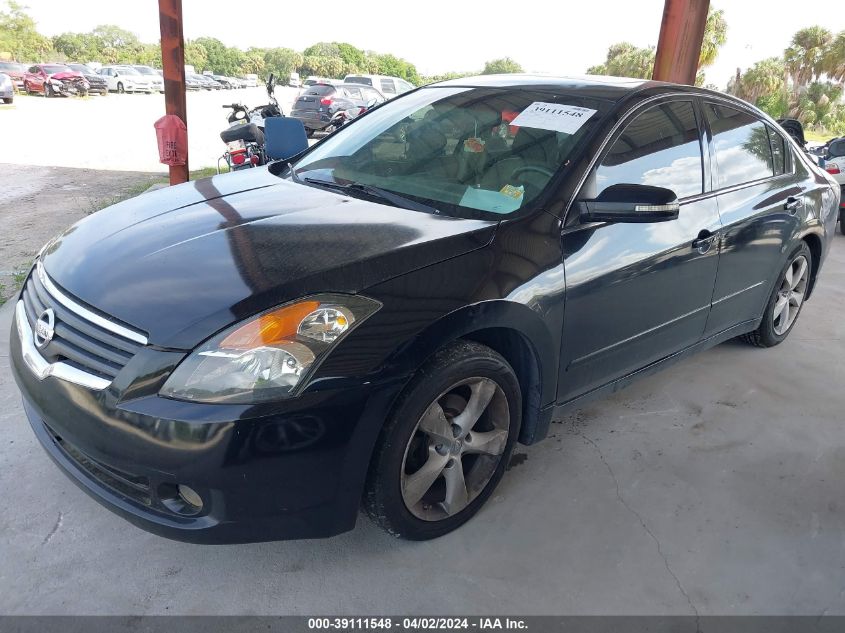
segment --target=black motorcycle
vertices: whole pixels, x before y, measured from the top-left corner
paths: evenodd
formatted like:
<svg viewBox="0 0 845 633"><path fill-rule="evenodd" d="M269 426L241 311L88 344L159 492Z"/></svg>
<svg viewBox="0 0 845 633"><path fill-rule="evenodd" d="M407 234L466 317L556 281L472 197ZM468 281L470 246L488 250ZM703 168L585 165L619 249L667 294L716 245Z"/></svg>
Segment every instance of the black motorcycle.
<svg viewBox="0 0 845 633"><path fill-rule="evenodd" d="M220 174L220 162L225 161L231 171L261 166L266 163L264 128L264 122L265 118L285 116L274 95L275 83L275 77L272 73L265 84L270 103L250 109L241 103L225 104L223 108L232 110L227 119L231 126L219 134L222 140L228 147L218 161L217 169Z"/></svg>

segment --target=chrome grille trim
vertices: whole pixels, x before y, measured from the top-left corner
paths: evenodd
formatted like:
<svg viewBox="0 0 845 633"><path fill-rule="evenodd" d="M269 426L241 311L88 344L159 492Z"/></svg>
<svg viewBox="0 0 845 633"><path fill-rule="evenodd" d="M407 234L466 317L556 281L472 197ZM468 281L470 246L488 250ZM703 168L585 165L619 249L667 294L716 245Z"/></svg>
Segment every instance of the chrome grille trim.
<svg viewBox="0 0 845 633"><path fill-rule="evenodd" d="M110 380L85 372L65 362L50 363L43 358L34 345L32 329L27 318L24 301L19 300L16 306L16 325L21 347L21 354L24 362L37 378L41 380L51 376L98 391L104 390L111 384Z"/></svg>
<svg viewBox="0 0 845 633"><path fill-rule="evenodd" d="M95 313L80 305L65 294L54 284L47 274L41 261L37 261L36 272L40 281L49 294L66 308L86 320L110 332L134 342L144 345L148 344L148 339L145 335L115 323Z"/></svg>

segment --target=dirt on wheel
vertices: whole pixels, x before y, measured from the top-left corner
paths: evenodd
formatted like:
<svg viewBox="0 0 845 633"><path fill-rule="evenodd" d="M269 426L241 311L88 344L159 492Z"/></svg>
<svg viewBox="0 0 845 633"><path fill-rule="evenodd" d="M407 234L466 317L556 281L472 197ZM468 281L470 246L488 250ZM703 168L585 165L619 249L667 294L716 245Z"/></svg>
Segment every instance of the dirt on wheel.
<svg viewBox="0 0 845 633"><path fill-rule="evenodd" d="M80 219L108 205L140 193L162 178L161 174L52 167L43 167L0 164L0 304L9 299L16 291L39 249L51 238Z"/></svg>

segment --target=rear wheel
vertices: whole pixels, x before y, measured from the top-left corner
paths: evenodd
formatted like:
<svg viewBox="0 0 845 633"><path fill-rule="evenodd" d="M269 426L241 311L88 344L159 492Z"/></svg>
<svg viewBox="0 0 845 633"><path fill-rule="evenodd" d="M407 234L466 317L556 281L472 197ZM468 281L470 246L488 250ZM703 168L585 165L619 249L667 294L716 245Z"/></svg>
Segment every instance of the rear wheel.
<svg viewBox="0 0 845 633"><path fill-rule="evenodd" d="M521 392L516 376L506 360L488 347L470 341L457 341L440 350L419 371L407 386L382 432L369 470L365 498L365 509L373 521L395 536L415 540L425 540L441 536L459 527L475 515L492 493L504 473L518 435L521 421Z"/></svg>
<svg viewBox="0 0 845 633"><path fill-rule="evenodd" d="M840 220L839 222L840 226L840 230L843 235L845 235L845 211L840 211Z"/></svg>
<svg viewBox="0 0 845 633"><path fill-rule="evenodd" d="M118 82L117 87L117 92L120 94L124 94L125 92L124 86L122 82Z"/></svg>
<svg viewBox="0 0 845 633"><path fill-rule="evenodd" d="M13 102L13 97L5 97L7 98L3 98L4 105L5 104L12 104Z"/></svg>
<svg viewBox="0 0 845 633"><path fill-rule="evenodd" d="M767 305L762 321L758 329L744 336L745 341L759 347L771 347L779 344L787 337L796 323L808 291L812 268L812 254L806 243L802 242L801 246L793 253L780 276Z"/></svg>

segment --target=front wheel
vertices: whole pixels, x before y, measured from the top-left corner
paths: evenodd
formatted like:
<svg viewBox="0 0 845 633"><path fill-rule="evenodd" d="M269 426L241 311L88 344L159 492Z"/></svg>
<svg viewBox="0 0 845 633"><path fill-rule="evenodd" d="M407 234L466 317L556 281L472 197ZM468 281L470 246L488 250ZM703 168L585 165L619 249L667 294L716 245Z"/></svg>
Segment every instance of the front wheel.
<svg viewBox="0 0 845 633"><path fill-rule="evenodd" d="M761 323L757 330L744 336L746 341L758 347L772 347L784 341L796 323L809 289L812 267L812 254L806 243L802 242L801 246L793 253L781 274L770 298Z"/></svg>
<svg viewBox="0 0 845 633"><path fill-rule="evenodd" d="M521 390L513 369L503 357L488 347L469 341L457 341L440 350L420 369L401 395L391 416L383 428L368 474L364 506L371 519L394 536L414 540L432 539L453 531L474 516L492 493L504 473L519 433L521 421Z"/></svg>
<svg viewBox="0 0 845 633"><path fill-rule="evenodd" d="M117 86L117 90L118 94L123 94L125 93L125 89L123 84L122 82L118 82Z"/></svg>
<svg viewBox="0 0 845 633"><path fill-rule="evenodd" d="M843 235L845 235L845 211L840 211L840 218L839 222L840 226L840 230Z"/></svg>
<svg viewBox="0 0 845 633"><path fill-rule="evenodd" d="M55 94L52 87L49 83L45 83L44 86L44 94L46 98L50 98L54 97Z"/></svg>

